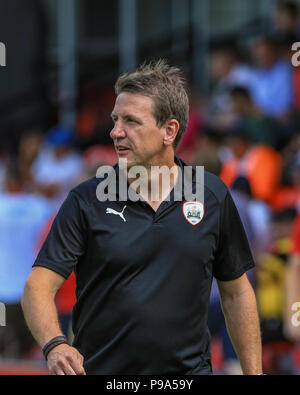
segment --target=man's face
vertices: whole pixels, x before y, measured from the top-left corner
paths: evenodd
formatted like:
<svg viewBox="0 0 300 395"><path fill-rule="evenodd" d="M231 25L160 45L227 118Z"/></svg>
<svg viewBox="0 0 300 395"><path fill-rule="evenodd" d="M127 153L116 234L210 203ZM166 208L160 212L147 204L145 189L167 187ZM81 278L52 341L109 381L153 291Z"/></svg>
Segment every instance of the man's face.
<svg viewBox="0 0 300 395"><path fill-rule="evenodd" d="M284 32L288 32L294 29L297 25L297 17L292 17L288 11L280 9L277 9L274 15L274 19L276 27L280 30Z"/></svg>
<svg viewBox="0 0 300 395"><path fill-rule="evenodd" d="M114 127L110 134L111 137L114 141L115 148L119 159L127 159L128 168L137 165L142 165L146 167L153 165L159 165L165 148L164 141L166 130L165 126L158 127L153 114L154 104L152 99L143 95L124 92L117 97L114 109L112 113L112 118L114 122Z"/></svg>
<svg viewBox="0 0 300 395"><path fill-rule="evenodd" d="M227 145L231 150L235 158L239 159L243 157L249 147L249 145L241 138L233 136L231 136L227 138Z"/></svg>
<svg viewBox="0 0 300 395"><path fill-rule="evenodd" d="M252 113L253 105L251 99L247 97L243 94L237 93L231 95L232 103L234 112L241 116L246 116Z"/></svg>
<svg viewBox="0 0 300 395"><path fill-rule="evenodd" d="M218 81L219 80L227 76L230 71L232 67L232 63L230 58L226 53L217 51L211 55L210 62L210 68L212 77Z"/></svg>
<svg viewBox="0 0 300 395"><path fill-rule="evenodd" d="M257 39L254 44L252 48L255 61L258 66L259 67L263 68L267 68L271 67L274 63L276 59L276 55L271 45L266 42L265 40L261 39Z"/></svg>

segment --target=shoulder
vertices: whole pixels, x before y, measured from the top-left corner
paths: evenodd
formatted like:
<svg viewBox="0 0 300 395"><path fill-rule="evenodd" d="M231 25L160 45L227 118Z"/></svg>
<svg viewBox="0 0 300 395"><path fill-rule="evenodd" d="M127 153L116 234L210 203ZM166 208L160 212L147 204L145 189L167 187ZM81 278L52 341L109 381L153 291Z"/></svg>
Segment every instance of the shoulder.
<svg viewBox="0 0 300 395"><path fill-rule="evenodd" d="M203 180L204 198L206 202L211 201L215 201L218 206L221 206L224 202L228 193L228 188L219 177L209 172L205 171L204 170Z"/></svg>
<svg viewBox="0 0 300 395"><path fill-rule="evenodd" d="M74 195L86 204L89 205L95 202L99 202L97 196L97 190L101 183L105 183L111 173L113 172L117 173L116 171L116 167L104 166L102 170L98 172L96 176L85 181L80 184L71 190L70 193Z"/></svg>
<svg viewBox="0 0 300 395"><path fill-rule="evenodd" d="M219 177L209 172L205 171L204 174L204 189L208 191L215 196L219 203L223 202L228 192L228 188Z"/></svg>
<svg viewBox="0 0 300 395"><path fill-rule="evenodd" d="M96 198L96 193L97 187L101 181L95 177L94 177L85 181L78 185L69 192L73 195L74 195L86 204L88 205L92 203Z"/></svg>
<svg viewBox="0 0 300 395"><path fill-rule="evenodd" d="M194 186L199 183L199 179L201 184L203 183L205 198L210 197L214 197L220 205L222 204L228 192L228 188L221 179L217 176L205 170L203 166L194 166L188 165L181 160L180 158L176 158L183 172L185 172L184 168L188 167L191 168L193 173L192 177ZM204 173L203 170L204 169Z"/></svg>

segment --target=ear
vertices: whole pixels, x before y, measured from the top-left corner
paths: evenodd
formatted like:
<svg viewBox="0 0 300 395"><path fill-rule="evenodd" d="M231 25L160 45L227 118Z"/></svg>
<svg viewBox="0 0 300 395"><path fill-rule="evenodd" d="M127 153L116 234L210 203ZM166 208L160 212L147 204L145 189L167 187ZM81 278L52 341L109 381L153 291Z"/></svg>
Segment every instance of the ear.
<svg viewBox="0 0 300 395"><path fill-rule="evenodd" d="M165 127L165 130L164 143L166 146L170 146L174 145L174 143L180 127L179 123L176 119L172 119L168 121L167 121L164 127Z"/></svg>

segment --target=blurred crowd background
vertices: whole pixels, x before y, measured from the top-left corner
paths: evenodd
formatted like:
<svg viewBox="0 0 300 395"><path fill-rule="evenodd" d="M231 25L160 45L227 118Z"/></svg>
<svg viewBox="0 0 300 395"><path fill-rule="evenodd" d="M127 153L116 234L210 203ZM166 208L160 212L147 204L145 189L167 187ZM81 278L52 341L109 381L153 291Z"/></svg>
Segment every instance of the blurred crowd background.
<svg viewBox="0 0 300 395"><path fill-rule="evenodd" d="M22 317L20 302L25 282L38 250L46 236L57 210L72 187L96 174L96 169L103 164L114 165L117 160L109 135L112 125L110 117L115 98L113 84L120 73L132 70L141 62L162 58L182 68L187 76L191 107L189 126L176 154L189 164L198 165L219 176L230 188L245 227L257 266L249 275L256 292L261 323L264 372L271 374L300 374L300 326L292 325L292 305L300 300L300 218L300 68L292 65L292 44L300 41L300 1L250 0L112 0L108 2L93 0L0 0L0 41L6 45L6 67L0 67L0 297L7 310L7 327L0 327L0 373L31 368L35 373L43 363L40 350L29 334ZM212 289L209 324L212 335L212 353L215 372L227 374L239 373L240 368L226 331L216 283ZM71 337L70 320L75 298L75 280L73 274L57 295L57 305L63 331Z"/></svg>

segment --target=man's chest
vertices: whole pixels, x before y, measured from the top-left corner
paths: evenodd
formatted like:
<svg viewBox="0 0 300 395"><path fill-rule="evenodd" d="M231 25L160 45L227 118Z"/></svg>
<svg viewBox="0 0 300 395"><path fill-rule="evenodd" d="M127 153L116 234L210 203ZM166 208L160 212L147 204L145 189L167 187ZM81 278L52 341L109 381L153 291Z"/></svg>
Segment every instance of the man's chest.
<svg viewBox="0 0 300 395"><path fill-rule="evenodd" d="M203 206L192 204L185 202L164 203L155 213L147 203L135 202L109 202L96 205L90 210L88 220L89 224L88 247L89 255L93 256L95 265L104 263L118 270L127 267L137 268L142 264L147 264L156 260L169 261L184 261L191 265L205 263L213 260L217 246L219 226L219 217L217 208L214 204L209 202Z"/></svg>

